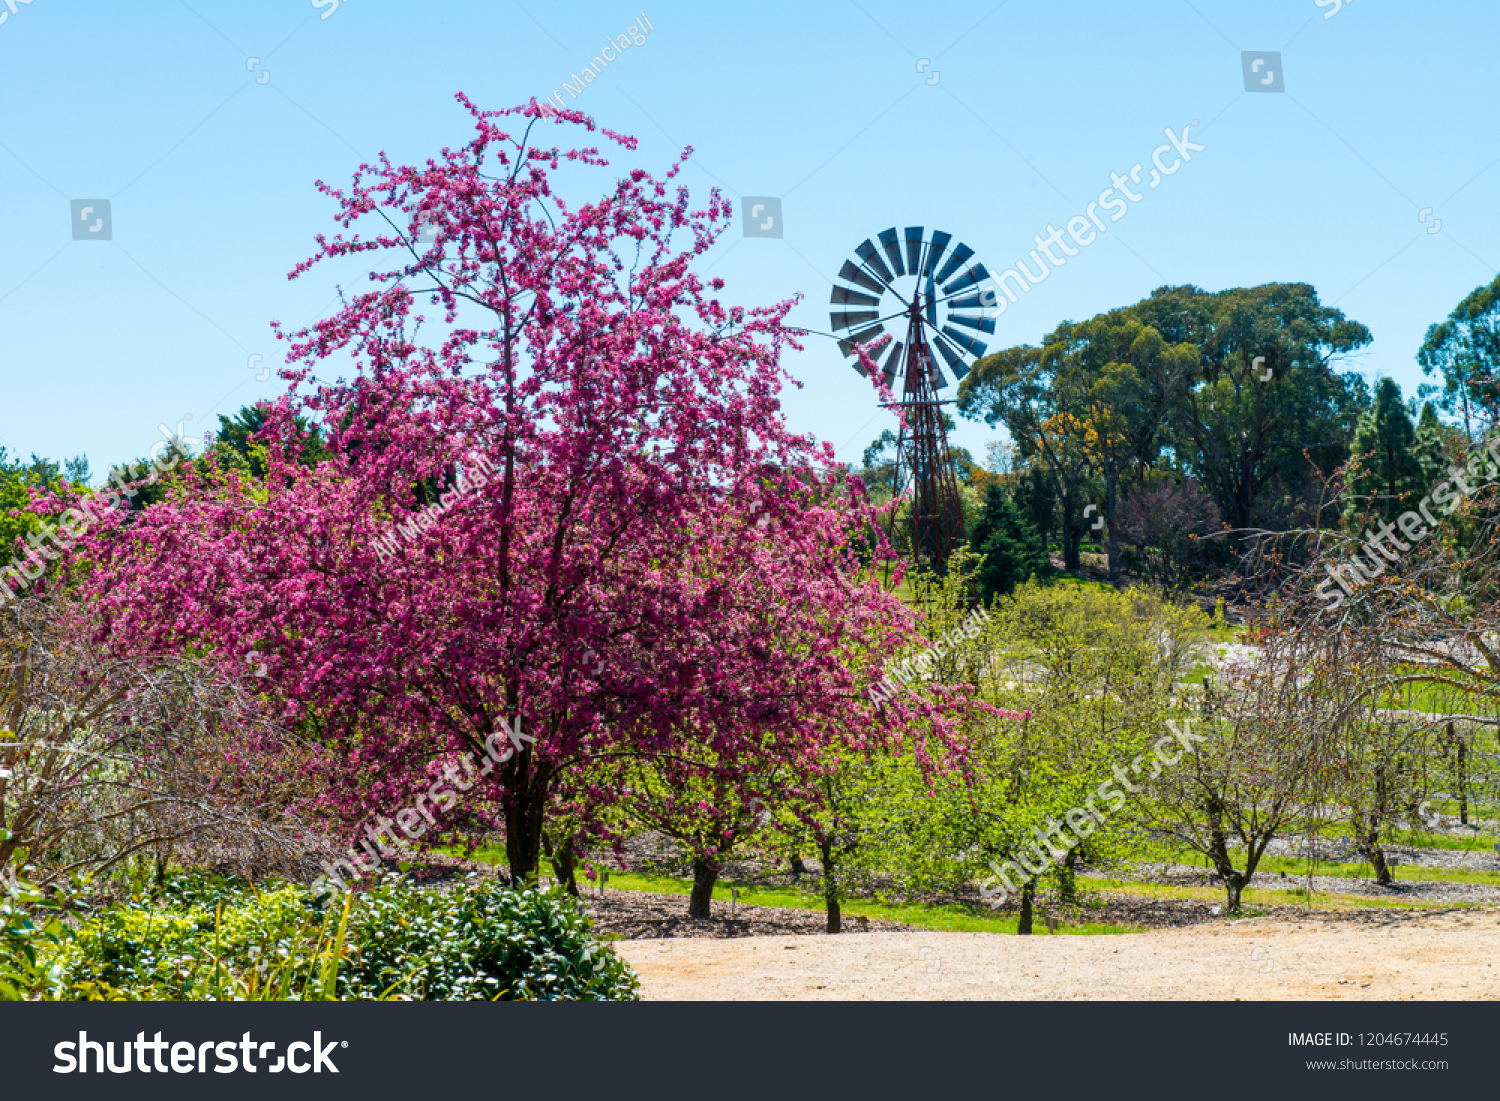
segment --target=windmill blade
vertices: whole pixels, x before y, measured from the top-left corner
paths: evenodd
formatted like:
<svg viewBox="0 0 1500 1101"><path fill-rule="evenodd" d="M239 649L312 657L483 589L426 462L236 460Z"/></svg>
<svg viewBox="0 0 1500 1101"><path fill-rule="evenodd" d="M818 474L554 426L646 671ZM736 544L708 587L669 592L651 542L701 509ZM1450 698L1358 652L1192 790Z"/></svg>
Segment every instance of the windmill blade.
<svg viewBox="0 0 1500 1101"><path fill-rule="evenodd" d="M988 334L993 334L995 330L995 324L993 320L981 317L977 318L950 312L947 320L952 323L961 325Z"/></svg>
<svg viewBox="0 0 1500 1101"><path fill-rule="evenodd" d="M830 299L830 304L849 306L862 306L879 307L880 297L865 294L848 288L835 286L832 291Z"/></svg>
<svg viewBox="0 0 1500 1101"><path fill-rule="evenodd" d="M834 332L853 326L866 325L877 320L880 316L876 310L841 313L835 312L830 313L832 328Z"/></svg>
<svg viewBox="0 0 1500 1101"><path fill-rule="evenodd" d="M930 275L926 282L926 291L927 301L925 310L927 323L936 329L938 324L937 317L937 297L935 281Z"/></svg>
<svg viewBox="0 0 1500 1101"><path fill-rule="evenodd" d="M983 356L987 348L985 343L970 335L956 331L951 325L946 325L943 330L943 334L964 350L977 357Z"/></svg>
<svg viewBox="0 0 1500 1101"><path fill-rule="evenodd" d="M897 340L885 364L883 372L883 381L887 388L891 388L901 367L904 344Z"/></svg>
<svg viewBox="0 0 1500 1101"><path fill-rule="evenodd" d="M956 271L974 255L974 251L965 244L961 242L935 277L939 283L946 283L951 276Z"/></svg>
<svg viewBox="0 0 1500 1101"><path fill-rule="evenodd" d="M964 364L962 355L951 346L942 336L934 336L934 342L942 356L947 363L950 370L958 379L962 379L968 374L968 367Z"/></svg>
<svg viewBox="0 0 1500 1101"><path fill-rule="evenodd" d="M884 326L876 325L859 332L853 333L839 341L840 350L845 357L855 355L855 344L870 344L884 334Z"/></svg>
<svg viewBox="0 0 1500 1101"><path fill-rule="evenodd" d="M903 264L896 230L892 228L877 234L882 246L897 276L901 276L906 274Z"/></svg>
<svg viewBox="0 0 1500 1101"><path fill-rule="evenodd" d="M935 231L931 241L923 268L923 274L931 278L937 265L951 240L951 234L941 231Z"/></svg>
<svg viewBox="0 0 1500 1101"><path fill-rule="evenodd" d="M982 263L978 263L961 276L944 286L944 294L951 294L990 278L988 271Z"/></svg>
<svg viewBox="0 0 1500 1101"><path fill-rule="evenodd" d="M852 262L846 260L839 273L839 277L864 288L878 295L885 289L882 285Z"/></svg>
<svg viewBox="0 0 1500 1101"><path fill-rule="evenodd" d="M908 273L916 276L922 268L922 259L924 227L907 227L905 231L906 257L906 265Z"/></svg>
<svg viewBox="0 0 1500 1101"><path fill-rule="evenodd" d="M973 309L987 309L993 307L993 302L985 302L983 295L972 295L956 300L948 301L948 310Z"/></svg>
<svg viewBox="0 0 1500 1101"><path fill-rule="evenodd" d="M856 255L869 267L874 270L884 283L889 284L894 281L895 277L887 266L873 243L868 239L855 249Z"/></svg>

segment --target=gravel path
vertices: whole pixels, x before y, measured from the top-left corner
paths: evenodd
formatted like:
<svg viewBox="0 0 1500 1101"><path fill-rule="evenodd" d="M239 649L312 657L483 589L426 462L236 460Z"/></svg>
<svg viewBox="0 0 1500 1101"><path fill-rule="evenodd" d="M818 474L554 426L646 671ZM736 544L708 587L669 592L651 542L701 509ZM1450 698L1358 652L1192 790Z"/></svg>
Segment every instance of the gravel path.
<svg viewBox="0 0 1500 1101"><path fill-rule="evenodd" d="M640 975L647 1000L1313 1000L1500 999L1500 971L1492 961L1500 914L1493 911L1397 912L1361 911L1352 914L1308 917L1295 922L1260 918L1118 936L1034 936L917 932L879 932L854 936L757 936L730 940L654 939L621 942L615 947Z"/></svg>

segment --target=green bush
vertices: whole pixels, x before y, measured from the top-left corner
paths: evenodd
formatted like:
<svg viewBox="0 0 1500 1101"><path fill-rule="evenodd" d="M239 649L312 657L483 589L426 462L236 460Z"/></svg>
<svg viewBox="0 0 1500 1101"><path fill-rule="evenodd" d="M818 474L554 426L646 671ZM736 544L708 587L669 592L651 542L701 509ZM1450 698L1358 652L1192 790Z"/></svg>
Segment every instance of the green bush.
<svg viewBox="0 0 1500 1101"><path fill-rule="evenodd" d="M114 907L87 921L60 954L64 983L54 992L63 997L145 1000L317 999L516 1000L625 1000L637 997L638 978L613 951L592 937L587 919L573 900L554 893L512 889L474 876L447 889L418 888L395 877L324 911L303 888L288 884L258 891L246 883L186 875L170 882L159 899Z"/></svg>
<svg viewBox="0 0 1500 1101"><path fill-rule="evenodd" d="M22 865L18 873L14 864L0 874L0 1001L19 1000L40 995L57 977L57 969L47 966L45 952L67 944L71 933L59 915L65 904L47 898L43 891L21 876L28 870ZM0 829L0 841L8 836Z"/></svg>

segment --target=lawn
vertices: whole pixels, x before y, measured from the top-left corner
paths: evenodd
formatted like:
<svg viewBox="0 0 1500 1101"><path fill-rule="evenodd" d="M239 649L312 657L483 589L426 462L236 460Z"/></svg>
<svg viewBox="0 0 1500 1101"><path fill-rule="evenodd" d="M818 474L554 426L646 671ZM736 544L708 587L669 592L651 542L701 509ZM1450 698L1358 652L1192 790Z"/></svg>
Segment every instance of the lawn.
<svg viewBox="0 0 1500 1101"><path fill-rule="evenodd" d="M991 916L961 904L881 903L863 899L850 899L841 907L845 925L855 916L901 923L929 931L1015 934L1019 920L1014 916ZM825 909L822 898L813 892L789 887L743 885L721 881L713 895L718 916L726 916L733 901L731 890L739 888L739 904L774 908L821 911ZM608 891L619 890L688 895L693 885L686 877L625 872L610 869ZM1059 935L1106 935L1143 932L1145 927L1089 923L1059 927ZM496 848L480 848L468 858L487 863L504 863L504 852ZM1040 906L1035 926L1043 929ZM581 884L581 889L589 891L594 886Z"/></svg>

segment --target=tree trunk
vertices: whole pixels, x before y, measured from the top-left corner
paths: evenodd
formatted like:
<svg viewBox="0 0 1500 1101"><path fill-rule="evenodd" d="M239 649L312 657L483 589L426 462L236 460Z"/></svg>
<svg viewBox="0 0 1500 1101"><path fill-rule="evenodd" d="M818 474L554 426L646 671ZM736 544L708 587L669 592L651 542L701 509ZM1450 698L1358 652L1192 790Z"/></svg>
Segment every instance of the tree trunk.
<svg viewBox="0 0 1500 1101"><path fill-rule="evenodd" d="M557 881L569 895L575 898L581 897L576 878L576 859L574 849L575 835L569 835L560 845L547 853Z"/></svg>
<svg viewBox="0 0 1500 1101"><path fill-rule="evenodd" d="M1036 883L1036 879L1029 879L1022 888L1020 910L1017 933L1019 935L1031 935L1033 931L1033 903Z"/></svg>
<svg viewBox="0 0 1500 1101"><path fill-rule="evenodd" d="M689 915L690 919L709 919L711 915L711 906L713 890L719 874L719 869L717 865L696 856L693 862L693 886L690 896Z"/></svg>
<svg viewBox="0 0 1500 1101"><path fill-rule="evenodd" d="M792 851L790 858L790 870L793 875L800 878L802 876L807 874L807 869L798 852Z"/></svg>
<svg viewBox="0 0 1500 1101"><path fill-rule="evenodd" d="M517 886L533 882L539 874L541 865L544 816L551 776L545 771L532 769L532 745L525 745L502 766L503 781L512 798L505 809L507 863L512 884Z"/></svg>
<svg viewBox="0 0 1500 1101"><path fill-rule="evenodd" d="M834 857L831 841L825 840L819 843L820 857L822 864L822 882L827 916L826 931L831 934L841 933L841 918L840 895L836 878Z"/></svg>
<svg viewBox="0 0 1500 1101"><path fill-rule="evenodd" d="M1076 865L1079 854L1079 848L1070 848L1061 866L1060 885L1060 899L1064 902L1076 902Z"/></svg>
<svg viewBox="0 0 1500 1101"><path fill-rule="evenodd" d="M1365 835L1363 847L1374 871L1377 883L1384 886L1393 882L1393 877L1379 842L1379 832L1378 828L1373 828Z"/></svg>
<svg viewBox="0 0 1500 1101"><path fill-rule="evenodd" d="M1456 751L1457 763L1456 774L1459 800L1460 824L1468 825L1467 775L1466 746L1461 739L1456 739ZM1449 737L1455 737L1454 725L1451 721L1448 725Z"/></svg>
<svg viewBox="0 0 1500 1101"><path fill-rule="evenodd" d="M1228 850L1228 838L1221 825L1222 808L1215 802L1208 807L1212 822L1210 842L1210 855L1215 870L1225 884L1227 896L1226 913L1239 914L1242 906L1241 897L1243 889L1249 880L1249 876L1235 869Z"/></svg>
<svg viewBox="0 0 1500 1101"><path fill-rule="evenodd" d="M1071 573L1078 574L1081 568L1081 550L1082 530L1069 509L1064 515L1063 524L1063 543L1064 569Z"/></svg>
<svg viewBox="0 0 1500 1101"><path fill-rule="evenodd" d="M1226 913L1240 914L1242 910L1241 898L1244 885L1244 877L1237 872L1235 872L1225 878L1227 897Z"/></svg>
<svg viewBox="0 0 1500 1101"><path fill-rule="evenodd" d="M1117 499L1118 491L1111 478L1111 484L1106 486L1106 544L1107 564L1109 583L1117 588L1120 586L1121 567L1116 518L1118 504Z"/></svg>

